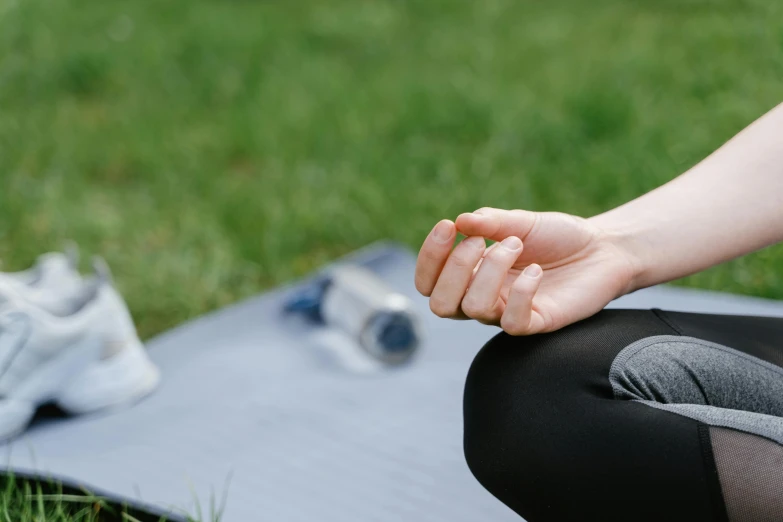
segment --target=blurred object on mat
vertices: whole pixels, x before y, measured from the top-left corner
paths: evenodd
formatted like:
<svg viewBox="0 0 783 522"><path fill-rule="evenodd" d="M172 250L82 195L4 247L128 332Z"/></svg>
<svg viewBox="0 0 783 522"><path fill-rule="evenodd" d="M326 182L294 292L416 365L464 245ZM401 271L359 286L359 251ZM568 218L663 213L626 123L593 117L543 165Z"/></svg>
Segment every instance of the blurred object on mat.
<svg viewBox="0 0 783 522"><path fill-rule="evenodd" d="M406 296L388 286L384 281L367 269L357 265L348 263L335 266L298 294L284 306L287 311L302 313L316 322L338 330L348 337L348 341L359 347L372 357L387 365L399 365L409 362L420 345L422 336L421 321L411 300Z"/></svg>

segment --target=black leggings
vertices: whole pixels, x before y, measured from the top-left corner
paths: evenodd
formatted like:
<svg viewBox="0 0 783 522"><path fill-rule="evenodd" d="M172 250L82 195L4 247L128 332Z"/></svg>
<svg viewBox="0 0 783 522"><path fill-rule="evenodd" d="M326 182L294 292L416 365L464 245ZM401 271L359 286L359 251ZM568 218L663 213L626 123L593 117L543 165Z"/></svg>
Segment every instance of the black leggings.
<svg viewBox="0 0 783 522"><path fill-rule="evenodd" d="M684 521L693 522L736 522L783 521L783 485L783 444L736 427L727 428L653 406L677 401L659 383L650 385L631 371L626 378L632 396L620 397L609 381L610 370L621 350L655 336L691 338L729 347L764 361L755 366L783 366L783 319L665 312L658 310L604 310L595 316L553 333L522 337L498 334L479 352L468 374L464 402L464 451L471 470L484 487L529 522L601 521L642 522ZM719 402L702 383L721 385L721 375L699 376L700 369L688 363L676 367L692 378L703 405ZM776 427L783 397L760 403L762 421ZM744 393L753 400L757 383L749 373L741 391L735 381L723 400L731 402ZM660 375L665 382L674 370L662 366ZM740 369L732 379L742 381L745 375Z"/></svg>

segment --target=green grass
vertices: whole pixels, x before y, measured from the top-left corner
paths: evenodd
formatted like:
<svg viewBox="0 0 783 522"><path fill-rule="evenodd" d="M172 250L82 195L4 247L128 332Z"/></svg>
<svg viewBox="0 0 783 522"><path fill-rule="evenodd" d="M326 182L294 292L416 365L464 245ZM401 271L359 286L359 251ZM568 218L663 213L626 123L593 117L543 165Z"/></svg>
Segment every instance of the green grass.
<svg viewBox="0 0 783 522"><path fill-rule="evenodd" d="M18 484L10 481L0 498L0 520L7 522L36 522L40 521L55 522L101 522L110 517L115 520L124 522L121 512L108 508L105 501L86 493L80 495L46 494L40 489L29 483ZM127 515L123 518L128 522L136 522L133 518Z"/></svg>
<svg viewBox="0 0 783 522"><path fill-rule="evenodd" d="M7 269L25 268L41 251L54 249L70 238L107 257L145 337L304 273L336 257L379 238L393 238L416 248L435 220L484 206L564 211L588 216L622 203L678 175L783 98L783 3L772 0L597 0L447 2L436 0L250 2L239 0L175 0L107 2L96 0L0 0L0 258ZM689 285L771 297L783 298L783 248L774 248L687 279Z"/></svg>
<svg viewBox="0 0 783 522"><path fill-rule="evenodd" d="M6 270L26 267L36 255L72 239L109 260L144 337L307 272L329 260L380 238L392 238L416 248L435 221L483 206L563 211L589 216L631 199L678 175L783 98L783 2L775 0L486 0L479 2L432 0L298 0L294 2L226 0L0 0L0 257ZM783 299L783 248L777 246L684 280L687 285Z"/></svg>
<svg viewBox="0 0 783 522"><path fill-rule="evenodd" d="M167 522L168 518L144 514L113 501L96 495L85 489L66 487L54 481L40 481L11 474L0 477L0 522ZM225 491L221 500L212 495L207 506L203 506L199 499L195 499L195 515L182 514L188 522L220 522L225 506Z"/></svg>

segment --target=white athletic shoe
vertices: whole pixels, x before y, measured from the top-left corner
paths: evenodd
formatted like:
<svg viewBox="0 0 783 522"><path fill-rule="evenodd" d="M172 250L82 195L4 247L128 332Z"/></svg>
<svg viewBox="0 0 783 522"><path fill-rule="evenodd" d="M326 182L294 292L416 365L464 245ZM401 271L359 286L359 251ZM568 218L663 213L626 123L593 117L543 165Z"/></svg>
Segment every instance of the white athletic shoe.
<svg viewBox="0 0 783 522"><path fill-rule="evenodd" d="M68 314L59 314L38 305L26 296L25 289L0 277L0 441L23 432L40 404L54 402L69 413L80 414L118 407L136 402L154 390L160 381L159 371L149 359L139 339L125 303L110 282L107 269L98 260L95 277L83 280L79 291L65 297L57 307L68 310Z"/></svg>
<svg viewBox="0 0 783 522"><path fill-rule="evenodd" d="M48 253L39 257L36 264L31 268L25 271L9 273L0 272L0 286L10 286L30 302L57 315L67 315L73 312L72 300L80 295L84 282L78 270L79 252L75 245L69 245L63 253Z"/></svg>

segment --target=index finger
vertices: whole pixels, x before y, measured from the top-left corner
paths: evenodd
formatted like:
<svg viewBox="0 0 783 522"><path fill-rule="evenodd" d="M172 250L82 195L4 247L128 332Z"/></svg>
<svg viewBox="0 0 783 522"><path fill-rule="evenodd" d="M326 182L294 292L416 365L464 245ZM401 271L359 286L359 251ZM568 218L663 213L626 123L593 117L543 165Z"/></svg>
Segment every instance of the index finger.
<svg viewBox="0 0 783 522"><path fill-rule="evenodd" d="M449 220L442 220L437 224L426 238L418 255L415 274L415 285L417 290L426 297L430 296L440 275L452 249L456 233L456 228L453 222Z"/></svg>

